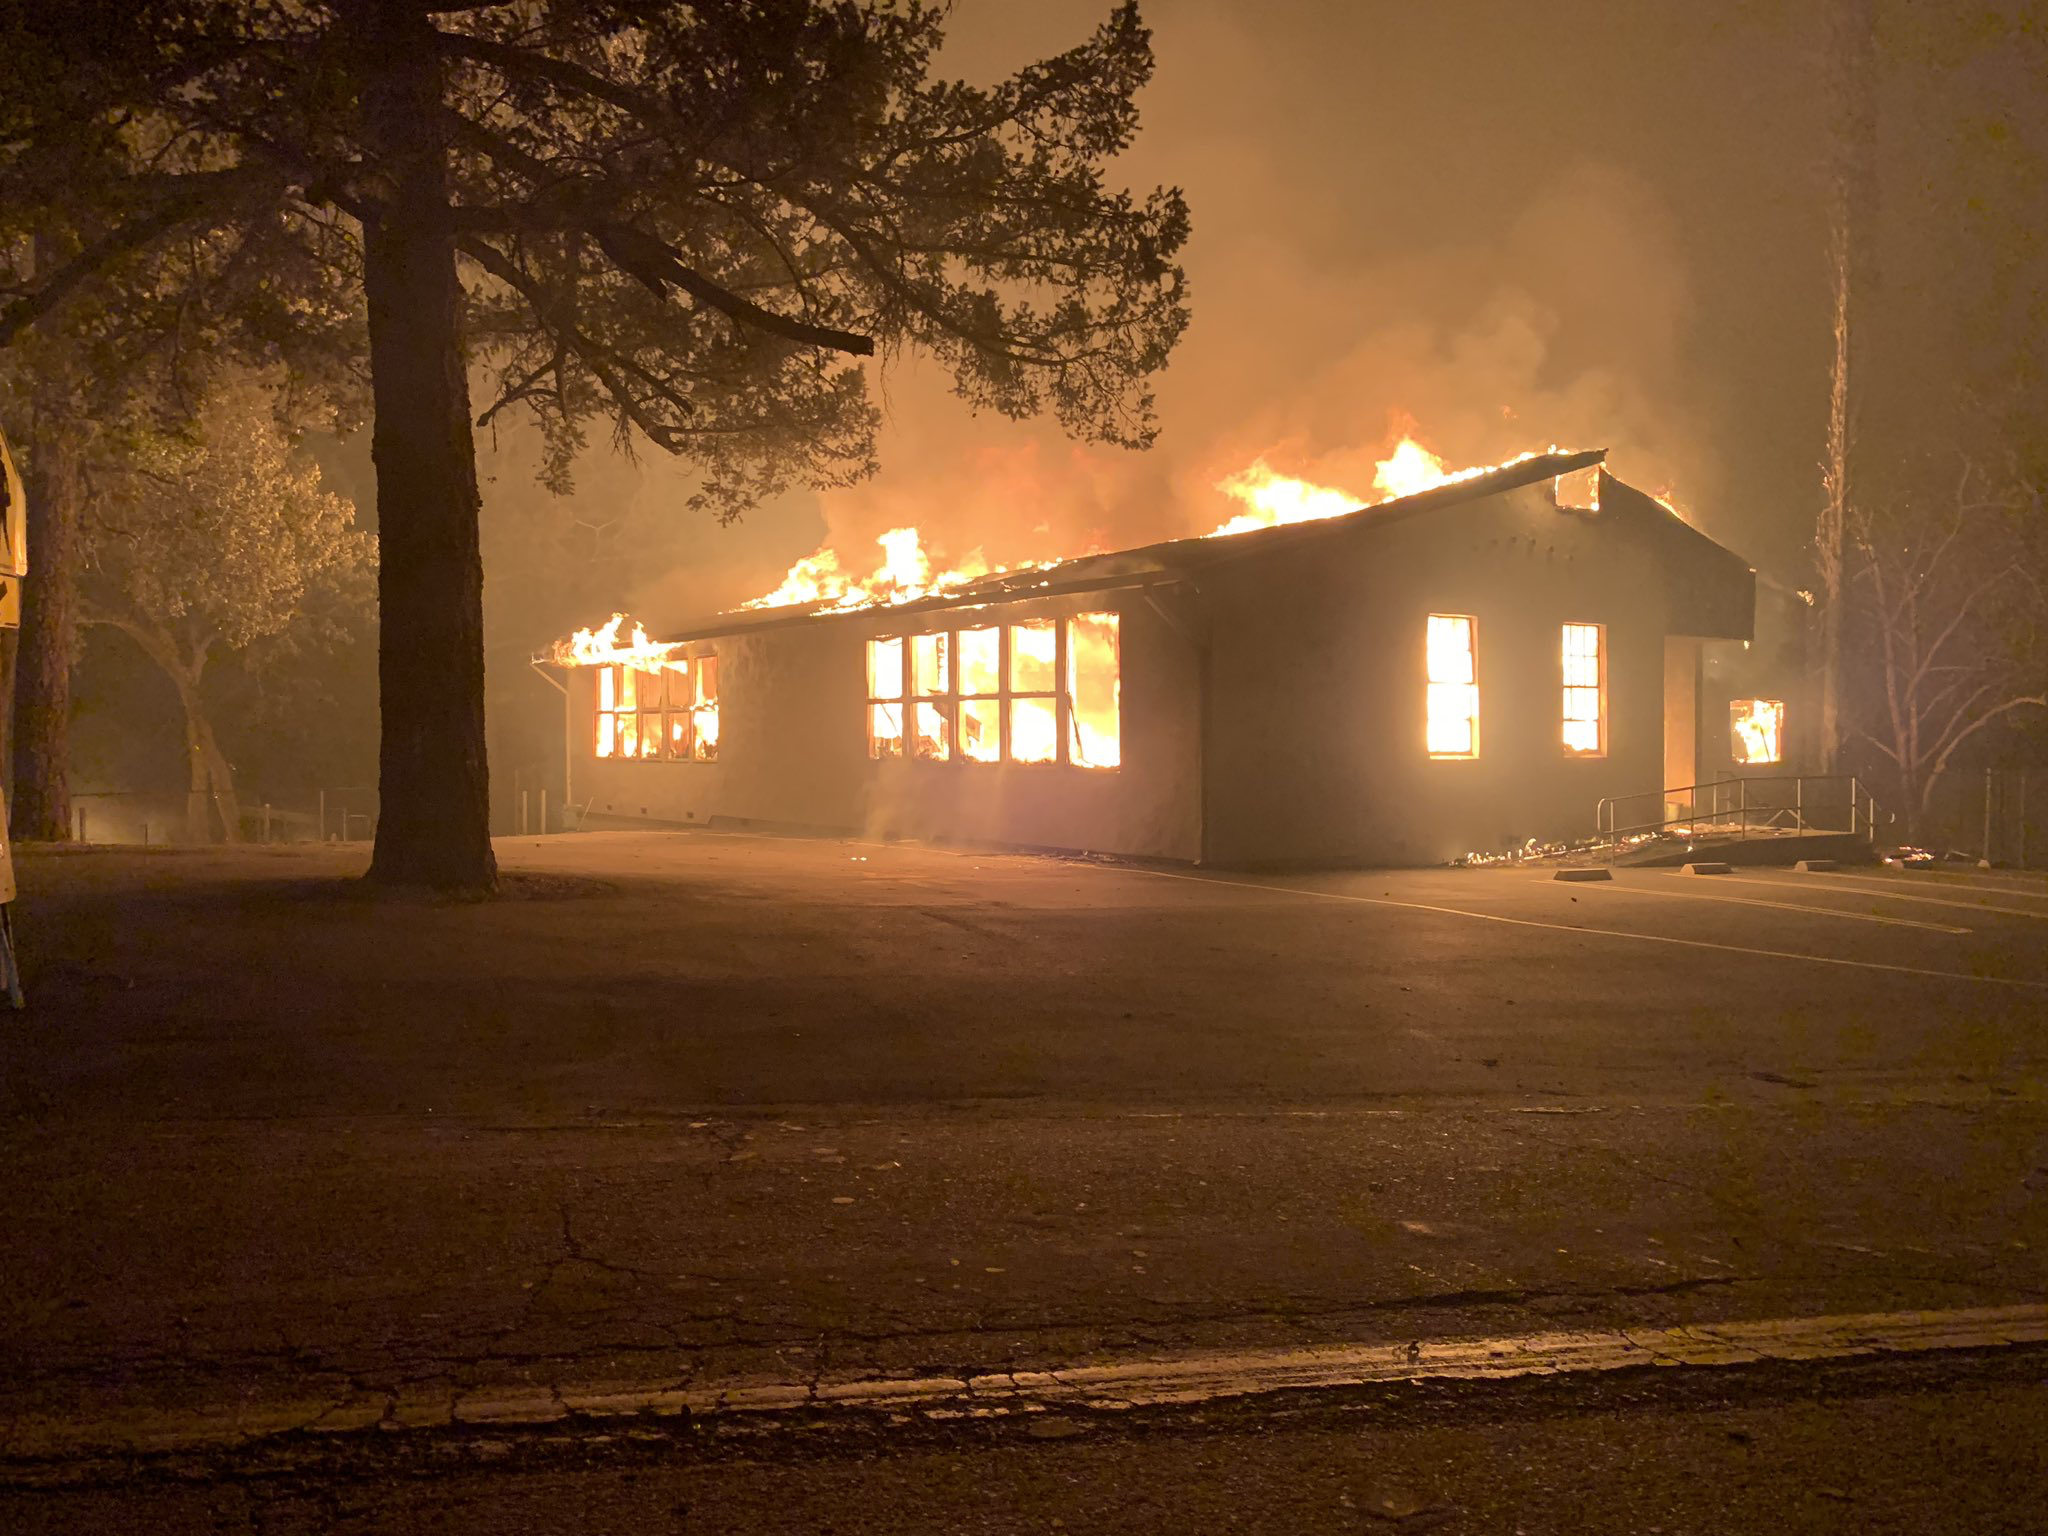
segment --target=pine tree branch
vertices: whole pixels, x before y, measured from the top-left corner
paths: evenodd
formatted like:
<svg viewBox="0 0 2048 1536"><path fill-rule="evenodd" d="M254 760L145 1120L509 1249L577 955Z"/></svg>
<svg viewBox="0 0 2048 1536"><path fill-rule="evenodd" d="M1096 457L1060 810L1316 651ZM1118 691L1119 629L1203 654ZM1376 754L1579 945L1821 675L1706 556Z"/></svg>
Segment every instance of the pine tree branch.
<svg viewBox="0 0 2048 1536"><path fill-rule="evenodd" d="M184 224L228 205L237 193L278 182L275 173L240 167L228 171L185 174L171 179L172 187L155 207L122 224L91 243L33 290L0 311L0 349L11 345L23 331L48 315L74 290L123 258L140 250Z"/></svg>

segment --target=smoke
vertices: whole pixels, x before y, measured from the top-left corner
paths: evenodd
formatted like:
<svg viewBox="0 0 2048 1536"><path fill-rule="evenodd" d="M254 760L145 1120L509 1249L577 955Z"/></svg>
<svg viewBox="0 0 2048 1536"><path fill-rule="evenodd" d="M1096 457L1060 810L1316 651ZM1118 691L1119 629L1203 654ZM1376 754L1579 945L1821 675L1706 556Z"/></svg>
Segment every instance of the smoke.
<svg viewBox="0 0 2048 1536"><path fill-rule="evenodd" d="M694 527L672 564L648 564L611 599L664 629L773 589L792 562L829 546L848 570L873 570L882 532L916 525L937 567L1039 560L1210 531L1236 511L1217 483L1254 462L1371 499L1374 462L1411 431L1455 469L1557 445L1608 448L1616 474L1679 496L1709 532L1744 550L1784 534L1745 509L1799 504L1814 451L1784 386L1814 338L1781 318L1818 267L1807 165L1780 142L1808 122L1811 94L1784 26L1759 12L1733 22L1674 4L1602 13L1596 36L1507 1L1396 10L1279 0L1257 9L1215 0L1158 0L1147 6L1159 68L1142 101L1144 129L1115 171L1132 186L1183 185L1195 215L1188 265L1194 323L1158 385L1161 438L1146 454L1074 444L1049 424L973 416L950 392L942 370L912 358L874 367L869 383L884 414L880 474L862 486L760 507L738 531ZM1087 35L1109 0L1042 0L1030 8L961 0L941 69L985 82Z"/></svg>
<svg viewBox="0 0 2048 1536"><path fill-rule="evenodd" d="M1219 483L1255 461L1372 500L1374 463L1410 432L1458 469L1556 445L1611 448L1614 471L1639 483L1696 497L1708 489L1684 424L1692 419L1682 360L1691 300L1674 227L1647 187L1612 168L1575 165L1508 218L1497 245L1439 246L1371 267L1311 265L1279 238L1218 239L1197 253L1195 324L1161 384L1161 440L1144 454L1075 444L1049 425L973 416L949 394L942 370L911 360L875 378L885 415L881 472L868 483L820 497L821 538L847 568L865 572L880 563L879 535L914 525L937 566L1042 560L1209 532L1236 510ZM669 607L678 587L672 578L646 593L642 610ZM811 552L802 542L788 545L790 560Z"/></svg>

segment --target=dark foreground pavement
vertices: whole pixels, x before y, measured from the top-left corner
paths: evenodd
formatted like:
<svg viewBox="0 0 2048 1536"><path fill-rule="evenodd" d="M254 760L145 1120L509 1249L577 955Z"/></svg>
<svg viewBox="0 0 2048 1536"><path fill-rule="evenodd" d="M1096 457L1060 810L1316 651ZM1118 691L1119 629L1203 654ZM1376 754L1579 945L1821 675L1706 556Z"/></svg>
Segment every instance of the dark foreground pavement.
<svg viewBox="0 0 2048 1536"><path fill-rule="evenodd" d="M616 1427L550 1428L578 1450L538 1453L528 1436L419 1480L327 1450L311 1471L208 1470L199 1489L150 1485L151 1450L255 1457L299 1426L461 1425L468 1404L1070 1366L1108 1357L2042 1303L2048 1234L2048 885L2000 877L1627 874L1607 888L1492 871L1218 880L1073 862L709 835L613 834L505 846L511 898L486 905L368 902L341 882L360 862L342 850L27 855L21 921L33 1010L7 1027L0 1346L7 1464L20 1485L118 1481L10 1505L23 1527L91 1529L93 1500L149 1498L161 1519L335 1529L366 1488L361 1529L653 1529L660 1499L708 1527L881 1529L893 1508L898 1528L1122 1528L1341 1529L1384 1460L1475 1529L1670 1528L2044 1529L2038 1508L2000 1502L2041 1446L2039 1393L2004 1364L1920 1362L1826 1400L1841 1363L1688 1409L1651 1372L1639 1388L1562 1386L1544 1408L1461 1406L1450 1419L1240 1405L1058 1439L929 1440L916 1414L890 1440L706 1455L698 1442L635 1466L613 1459ZM1755 1470L1754 1523L1725 1481ZM1692 1478L1720 1488L1722 1523L1705 1518ZM1560 1524L1574 1499L1622 1524ZM1969 1516L1934 1524L1909 1489ZM1858 1496L1849 1462L1884 1470Z"/></svg>
<svg viewBox="0 0 2048 1536"><path fill-rule="evenodd" d="M669 1427L543 1438L500 1434L435 1445L399 1436L257 1475L133 1477L55 1491L0 1491L0 1525L23 1536L83 1536L146 1530L157 1536L490 1532L497 1536L638 1536L658 1532L784 1533L1115 1532L1141 1536L1303 1532L1519 1532L1531 1536L1706 1536L1855 1531L1860 1536L2037 1533L2047 1528L2048 1447L2041 1432L2048 1404L2035 1359L1946 1361L1943 1366L1618 1383L1590 1393L1533 1383L1503 1395L1413 1391L1400 1398L1328 1399L1109 1422L1082 1417L957 1431L887 1428L835 1435L808 1429L728 1438Z"/></svg>

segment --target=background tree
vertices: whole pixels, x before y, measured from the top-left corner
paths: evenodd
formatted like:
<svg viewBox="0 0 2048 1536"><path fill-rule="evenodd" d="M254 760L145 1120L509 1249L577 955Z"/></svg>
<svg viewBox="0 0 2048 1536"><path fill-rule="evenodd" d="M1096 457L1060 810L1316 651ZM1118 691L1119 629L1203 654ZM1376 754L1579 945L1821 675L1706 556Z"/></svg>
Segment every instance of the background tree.
<svg viewBox="0 0 2048 1536"><path fill-rule="evenodd" d="M192 428L184 432L148 431L128 441L125 452L99 472L101 494L89 503L83 529L87 570L81 583L79 621L108 626L127 636L173 684L182 709L189 784L188 837L204 841L214 830L231 842L241 833L234 774L221 747L205 691L209 666L225 651L247 659L266 642L289 644L293 633L333 620L336 610L367 607L375 541L355 527L353 504L321 489L319 469L298 453L274 414L276 392L244 377L205 401Z"/></svg>
<svg viewBox="0 0 2048 1536"><path fill-rule="evenodd" d="M21 457L27 508L26 537L33 579L24 585L21 629L9 639L12 656L7 703L12 794L8 807L11 834L18 840L65 841L73 834L67 771L72 667L77 651L76 588L80 513L87 493L86 462L93 434L87 390L76 361L60 346L43 346L34 378L15 377L12 388L0 389Z"/></svg>
<svg viewBox="0 0 2048 1536"><path fill-rule="evenodd" d="M1999 726L2048 708L2048 595L2043 558L2048 551L2048 522L2039 489L2012 466L1992 471L1966 458L1949 493L1903 497L1873 506L1860 501L1850 510L1844 633L1852 658L1845 699L1851 732L1875 752L1892 784L1910 838L1928 837L1936 787L1964 747Z"/></svg>
<svg viewBox="0 0 2048 1536"><path fill-rule="evenodd" d="M520 0L472 6L441 1L85 0L64 8L18 8L6 51L25 90L0 111L0 217L29 218L54 205L88 236L64 268L15 283L0 342L90 290L126 285L139 314L178 324L181 286L161 269L164 251L195 245L209 281L266 242L313 257L307 281L324 300L332 273L361 276L378 485L382 808L373 877L479 888L492 882L484 737L481 570L468 366L487 369L492 413L516 405L535 412L551 439L557 479L594 423L701 461L704 504L728 516L791 480L838 484L871 468L874 418L857 358L909 344L937 353L971 403L1015 416L1050 409L1078 436L1142 446L1154 432L1148 384L1187 322L1175 254L1187 235L1186 206L1173 190L1138 199L1103 185L1104 165L1131 140L1152 55L1135 3L1119 5L1092 39L988 89L930 78L945 12L910 0ZM293 296L295 271L282 270L257 291Z"/></svg>

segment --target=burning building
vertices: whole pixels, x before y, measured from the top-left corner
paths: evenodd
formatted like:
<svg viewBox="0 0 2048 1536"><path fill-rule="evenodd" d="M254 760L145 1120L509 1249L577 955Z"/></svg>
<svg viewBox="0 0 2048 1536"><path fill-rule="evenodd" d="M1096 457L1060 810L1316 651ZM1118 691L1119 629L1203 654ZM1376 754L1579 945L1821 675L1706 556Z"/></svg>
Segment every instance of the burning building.
<svg viewBox="0 0 2048 1536"><path fill-rule="evenodd" d="M813 600L737 610L659 641L585 635L566 649L574 790L588 821L771 827L1251 866L1409 864L1590 831L1597 800L1700 782L1701 646L1752 635L1754 572L1656 500L1610 477L1598 452L1539 454L1351 511L1318 508L1282 522L929 586L906 581L882 597L827 582L793 593Z"/></svg>

